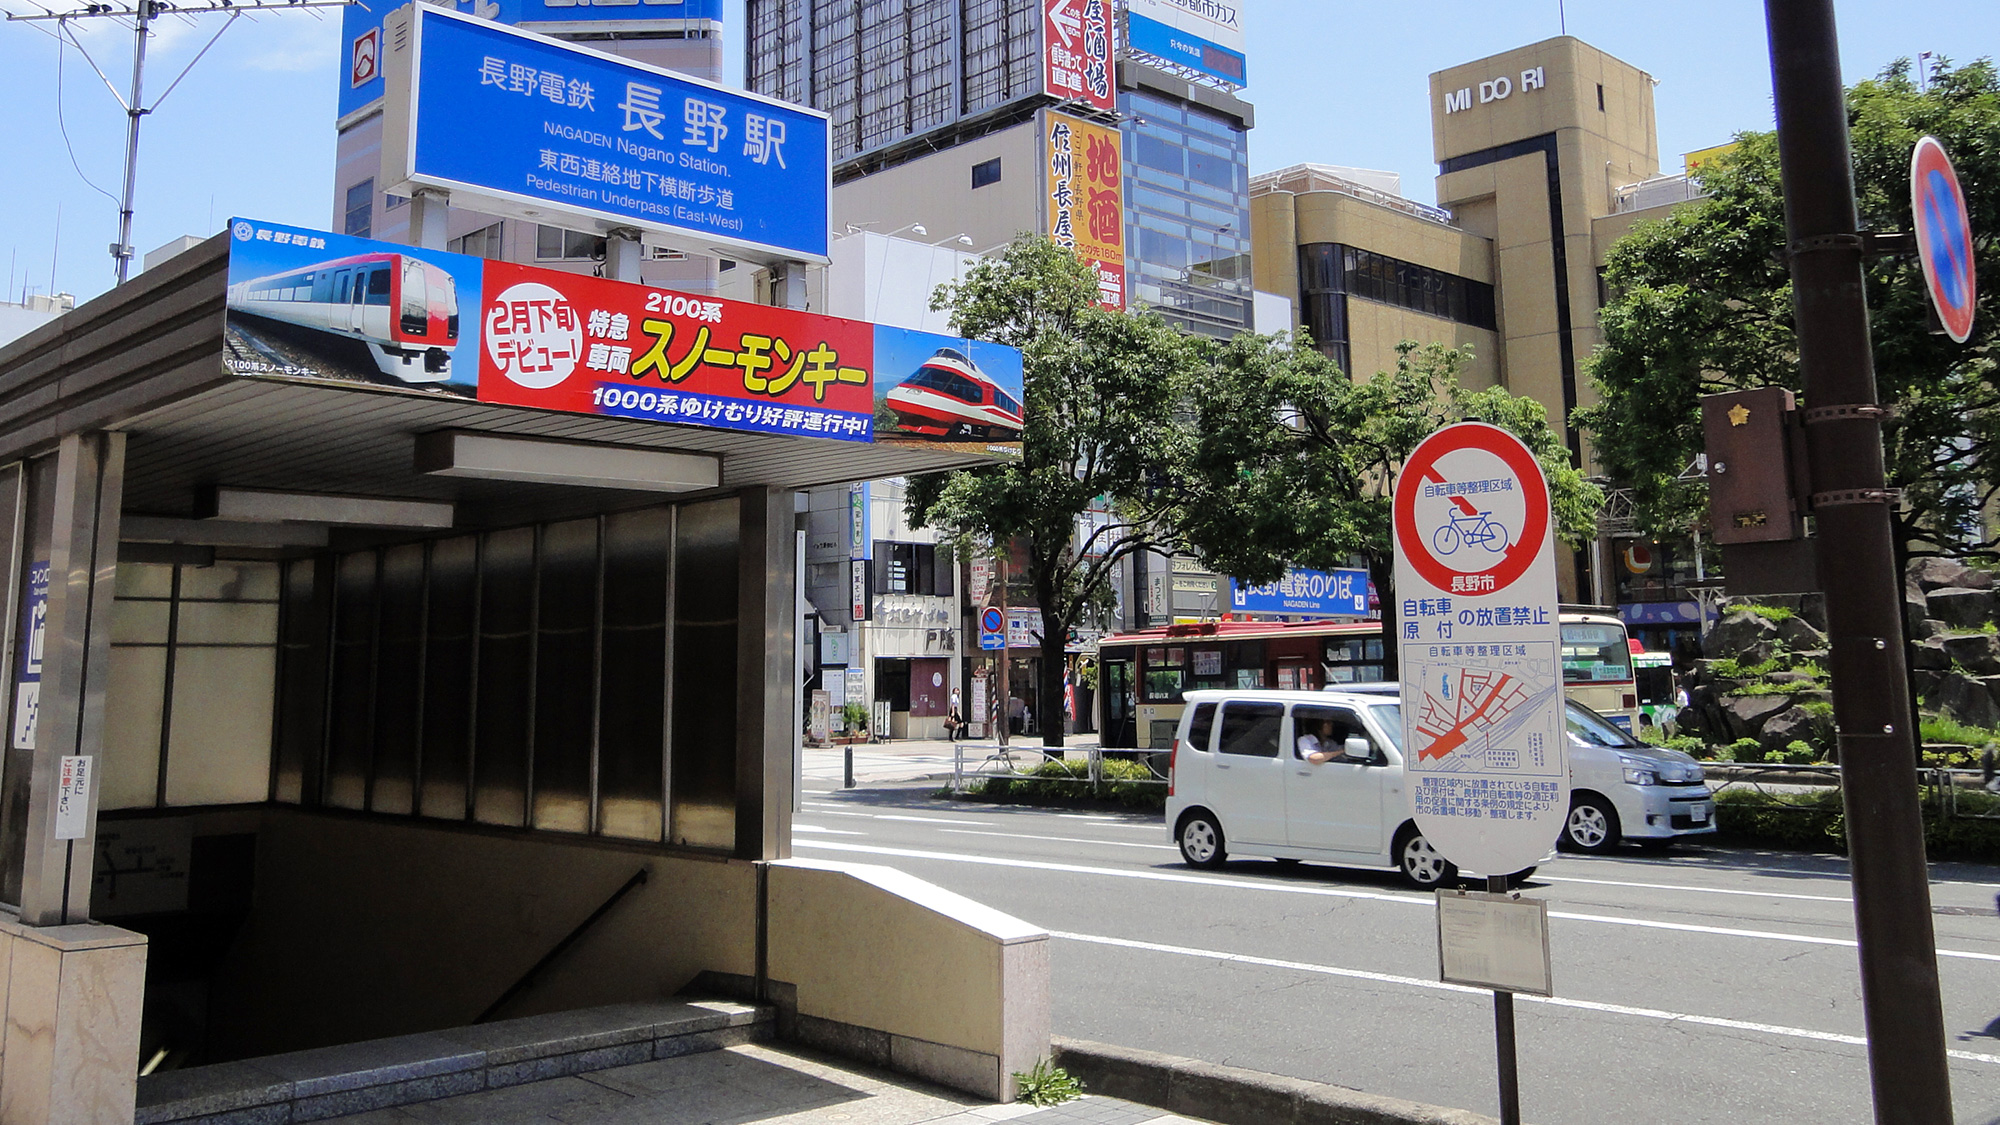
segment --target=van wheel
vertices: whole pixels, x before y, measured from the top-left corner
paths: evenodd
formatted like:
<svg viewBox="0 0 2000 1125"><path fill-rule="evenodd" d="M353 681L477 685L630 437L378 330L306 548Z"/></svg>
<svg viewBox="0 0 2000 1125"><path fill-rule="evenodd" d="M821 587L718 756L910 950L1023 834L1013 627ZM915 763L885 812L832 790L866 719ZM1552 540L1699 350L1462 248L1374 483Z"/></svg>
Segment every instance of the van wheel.
<svg viewBox="0 0 2000 1125"><path fill-rule="evenodd" d="M1184 816L1177 834L1177 841L1184 860L1190 866L1213 869L1222 866L1227 857L1223 832L1211 813L1203 809Z"/></svg>
<svg viewBox="0 0 2000 1125"><path fill-rule="evenodd" d="M1621 833L1619 820L1616 812L1605 799L1594 794L1583 794L1575 797L1565 822L1559 842L1564 849L1589 854L1602 854L1614 850L1620 841Z"/></svg>
<svg viewBox="0 0 2000 1125"><path fill-rule="evenodd" d="M1419 832L1410 831L1402 839L1397 849L1398 866L1400 874L1406 882L1420 890L1430 890L1455 882L1459 876L1457 867L1436 850Z"/></svg>

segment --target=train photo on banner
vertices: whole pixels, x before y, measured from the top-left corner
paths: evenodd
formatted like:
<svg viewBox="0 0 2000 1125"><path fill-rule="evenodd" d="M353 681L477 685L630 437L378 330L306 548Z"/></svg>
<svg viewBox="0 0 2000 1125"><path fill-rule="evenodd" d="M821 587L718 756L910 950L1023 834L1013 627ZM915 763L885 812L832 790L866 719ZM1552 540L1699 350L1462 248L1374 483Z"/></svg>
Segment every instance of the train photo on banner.
<svg viewBox="0 0 2000 1125"><path fill-rule="evenodd" d="M887 391L885 401L903 432L930 437L1012 441L1020 439L1023 424L1021 403L962 352L952 348L941 348L910 376Z"/></svg>
<svg viewBox="0 0 2000 1125"><path fill-rule="evenodd" d="M1099 643L1098 725L1104 749L1164 749L1170 744L1183 709L1184 692L1200 689L1266 688L1312 690L1385 679L1380 622L1372 620L1321 621L1221 621L1181 624L1103 637ZM1565 694L1637 736L1638 702L1625 623L1598 607L1566 606L1560 616Z"/></svg>
<svg viewBox="0 0 2000 1125"><path fill-rule="evenodd" d="M228 295L229 310L304 328L314 329L364 343L380 373L408 383L440 383L452 379L451 350L458 342L460 331L457 286L449 272L416 257L394 253L365 253L231 284Z"/></svg>

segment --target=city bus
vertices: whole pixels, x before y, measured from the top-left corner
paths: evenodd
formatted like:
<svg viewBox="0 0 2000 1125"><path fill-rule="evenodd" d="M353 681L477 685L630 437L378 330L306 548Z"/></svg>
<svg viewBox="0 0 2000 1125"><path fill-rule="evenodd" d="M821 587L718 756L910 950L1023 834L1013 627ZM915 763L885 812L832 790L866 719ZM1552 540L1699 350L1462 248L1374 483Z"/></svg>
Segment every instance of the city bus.
<svg viewBox="0 0 2000 1125"><path fill-rule="evenodd" d="M1104 749L1163 749L1170 745L1183 709L1183 693L1200 689L1268 688L1317 690L1346 683L1365 683L1385 679L1380 623L1372 620L1322 621L1214 621L1180 624L1103 637L1098 644L1098 725ZM1622 620L1598 607L1565 607L1560 617L1565 694L1637 735L1638 707L1628 637Z"/></svg>

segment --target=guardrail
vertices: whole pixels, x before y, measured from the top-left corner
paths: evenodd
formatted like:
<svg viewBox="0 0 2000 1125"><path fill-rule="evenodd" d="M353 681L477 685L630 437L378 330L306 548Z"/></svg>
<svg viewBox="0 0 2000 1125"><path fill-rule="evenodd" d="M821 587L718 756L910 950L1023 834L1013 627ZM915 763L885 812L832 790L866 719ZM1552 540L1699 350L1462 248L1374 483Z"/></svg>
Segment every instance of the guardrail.
<svg viewBox="0 0 2000 1125"><path fill-rule="evenodd" d="M1711 790L1718 794L1739 786L1770 795L1815 789L1839 788L1842 768L1836 764L1793 765L1778 763L1703 763ZM1967 807L1960 799L1968 793L2000 793L2000 780L1989 781L1981 769L1922 766L1912 771L1925 803L1944 818L2000 820L2000 802L1995 802L1990 811ZM1770 807L1784 812L1784 805ZM1815 811L1799 805L1799 811Z"/></svg>

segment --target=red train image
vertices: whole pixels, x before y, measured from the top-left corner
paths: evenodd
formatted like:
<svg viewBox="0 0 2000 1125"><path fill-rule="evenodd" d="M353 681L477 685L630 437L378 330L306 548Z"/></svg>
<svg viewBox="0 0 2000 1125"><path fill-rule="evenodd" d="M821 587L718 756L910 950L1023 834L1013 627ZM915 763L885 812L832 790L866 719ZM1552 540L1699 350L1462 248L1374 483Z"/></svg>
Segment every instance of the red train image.
<svg viewBox="0 0 2000 1125"><path fill-rule="evenodd" d="M1000 387L967 356L954 348L940 348L914 373L886 393L885 402L896 414L899 427L909 433L938 438L993 440L1018 440L1023 426L1021 403Z"/></svg>
<svg viewBox="0 0 2000 1125"><path fill-rule="evenodd" d="M414 257L393 253L368 253L323 262L303 269L231 284L227 300L231 309L364 342L381 372L407 383L439 383L451 379L451 350L459 339L459 308L454 279L443 269Z"/></svg>

